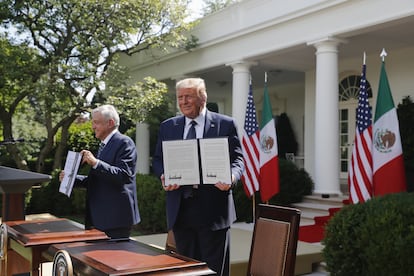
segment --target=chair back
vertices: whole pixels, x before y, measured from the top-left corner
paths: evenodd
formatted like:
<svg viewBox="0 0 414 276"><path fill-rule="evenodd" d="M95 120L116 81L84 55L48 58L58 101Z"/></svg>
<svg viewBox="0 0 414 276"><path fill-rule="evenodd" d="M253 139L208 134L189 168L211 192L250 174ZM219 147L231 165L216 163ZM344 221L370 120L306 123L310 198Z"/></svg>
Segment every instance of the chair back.
<svg viewBox="0 0 414 276"><path fill-rule="evenodd" d="M300 217L300 210L293 208L264 204L259 204L257 208L253 235L252 240L248 268L247 275L252 276L294 276Z"/></svg>

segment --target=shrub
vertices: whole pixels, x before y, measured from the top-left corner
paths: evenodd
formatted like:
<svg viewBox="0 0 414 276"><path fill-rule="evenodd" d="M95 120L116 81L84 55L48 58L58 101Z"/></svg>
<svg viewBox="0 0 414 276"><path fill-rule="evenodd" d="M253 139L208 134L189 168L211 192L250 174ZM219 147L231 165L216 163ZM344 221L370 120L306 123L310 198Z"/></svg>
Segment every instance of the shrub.
<svg viewBox="0 0 414 276"><path fill-rule="evenodd" d="M391 194L381 197L376 197L364 203L346 206L333 216L327 224L325 237L322 243L324 245L323 254L329 271L334 275L414 275L414 262L412 262L412 254L414 250L414 193L401 193L399 194Z"/></svg>
<svg viewBox="0 0 414 276"><path fill-rule="evenodd" d="M137 174L137 190L138 204L141 218L141 222L134 228L142 233L159 233L166 232L165 192L162 188L160 180L155 176L151 175L147 175Z"/></svg>
<svg viewBox="0 0 414 276"><path fill-rule="evenodd" d="M70 198L59 192L58 170L52 174L52 179L49 183L45 183L36 189L32 189L30 195L27 199L27 213L30 214L47 212L57 216L66 217L70 218L77 215L82 221L85 211L86 189L74 188ZM166 231L165 191L162 189L160 181L156 176L150 175L136 174L138 205L141 218L141 222L133 229L141 234L162 233ZM279 160L280 166L280 178L281 192L269 201L273 204L288 205L292 203L301 201L304 195L311 193L313 183L307 173L302 169L297 168L294 164L286 160ZM243 185L240 180L238 184L233 192L235 200L236 210L239 221L246 221L251 222L253 219L252 204L252 200L247 197L243 189ZM256 201L258 204L260 199L259 193L255 193ZM78 172L81 174L87 174L86 168Z"/></svg>
<svg viewBox="0 0 414 276"><path fill-rule="evenodd" d="M398 106L397 110L399 122L400 132L403 152L405 168L406 175L407 181L407 191L414 191L414 128L412 127L414 123L414 104L410 96L406 96L408 97L403 98L401 103Z"/></svg>
<svg viewBox="0 0 414 276"><path fill-rule="evenodd" d="M59 171L53 172L51 181L43 184L36 188L32 188L30 193L26 197L27 204L26 209L26 214L50 213L56 216L64 216L78 214L83 214L85 209L85 189L73 189L70 199L59 191L60 182L58 178Z"/></svg>
<svg viewBox="0 0 414 276"><path fill-rule="evenodd" d="M285 159L279 159L280 187L280 192L274 196L269 201L270 204L288 206L294 203L302 201L304 195L308 195L312 193L313 186L313 182L308 173L303 169L299 168L293 163ZM253 222L252 199L248 198L244 192L243 185L240 181L234 191L234 195L238 220L242 221ZM255 204L260 203L260 192L255 192Z"/></svg>

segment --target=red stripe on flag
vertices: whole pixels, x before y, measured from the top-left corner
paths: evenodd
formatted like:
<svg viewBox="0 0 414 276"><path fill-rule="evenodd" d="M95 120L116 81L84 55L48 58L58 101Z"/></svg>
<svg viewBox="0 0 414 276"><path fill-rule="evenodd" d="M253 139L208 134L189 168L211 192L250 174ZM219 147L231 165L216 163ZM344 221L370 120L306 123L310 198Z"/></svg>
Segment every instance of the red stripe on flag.
<svg viewBox="0 0 414 276"><path fill-rule="evenodd" d="M260 184L261 182L260 190L261 198L263 202L268 201L272 196L276 194L280 191L279 182L279 166L278 157L270 159L268 163L263 164L260 170Z"/></svg>
<svg viewBox="0 0 414 276"><path fill-rule="evenodd" d="M352 203L364 202L370 199L372 195L372 154L371 150L372 140L372 125L363 131L362 135L359 134L357 129L357 134L355 140L355 144L353 149L351 163L351 167L349 171L349 176L348 180L350 189L350 199Z"/></svg>
<svg viewBox="0 0 414 276"><path fill-rule="evenodd" d="M385 165L380 168L375 172L374 179L375 186L373 191L375 196L388 194L393 193L406 192L406 184L403 155L399 155L399 156L393 159Z"/></svg>
<svg viewBox="0 0 414 276"><path fill-rule="evenodd" d="M245 170L242 176L243 185L246 195L251 196L257 191L259 190L259 176L260 172L259 153L258 149L259 143L259 131L258 131L250 137L246 134L244 135L242 141L242 147L244 155L245 165Z"/></svg>

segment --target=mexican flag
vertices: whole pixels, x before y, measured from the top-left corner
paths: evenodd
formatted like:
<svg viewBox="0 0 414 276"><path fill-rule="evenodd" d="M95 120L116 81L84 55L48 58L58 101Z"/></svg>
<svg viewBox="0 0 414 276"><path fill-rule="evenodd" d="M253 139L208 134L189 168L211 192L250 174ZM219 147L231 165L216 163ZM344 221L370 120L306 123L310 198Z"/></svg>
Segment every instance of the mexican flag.
<svg viewBox="0 0 414 276"><path fill-rule="evenodd" d="M385 68L385 64L383 60L382 64L374 122L373 135L373 196L406 191L406 183L401 141L397 113L393 100Z"/></svg>
<svg viewBox="0 0 414 276"><path fill-rule="evenodd" d="M279 173L278 150L276 134L275 123L272 114L271 106L268 94L267 83L265 83L263 109L262 119L260 129L260 193L262 202L266 202L274 195L278 193L280 189L279 180Z"/></svg>

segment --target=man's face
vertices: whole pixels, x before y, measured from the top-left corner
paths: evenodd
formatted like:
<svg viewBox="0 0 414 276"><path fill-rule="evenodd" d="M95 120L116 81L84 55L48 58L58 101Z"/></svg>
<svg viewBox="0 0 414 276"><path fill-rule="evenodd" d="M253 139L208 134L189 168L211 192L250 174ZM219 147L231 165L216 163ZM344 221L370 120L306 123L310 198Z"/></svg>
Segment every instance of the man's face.
<svg viewBox="0 0 414 276"><path fill-rule="evenodd" d="M177 91L177 97L178 103L180 110L184 116L185 116L192 119L197 117L199 114L204 104L204 100L200 97L197 94L197 93L196 89L190 88L182 88Z"/></svg>
<svg viewBox="0 0 414 276"><path fill-rule="evenodd" d="M92 114L92 128L95 133L95 137L100 140L104 140L111 132L113 130L114 122L112 119L108 120L105 119L103 115L98 112Z"/></svg>

